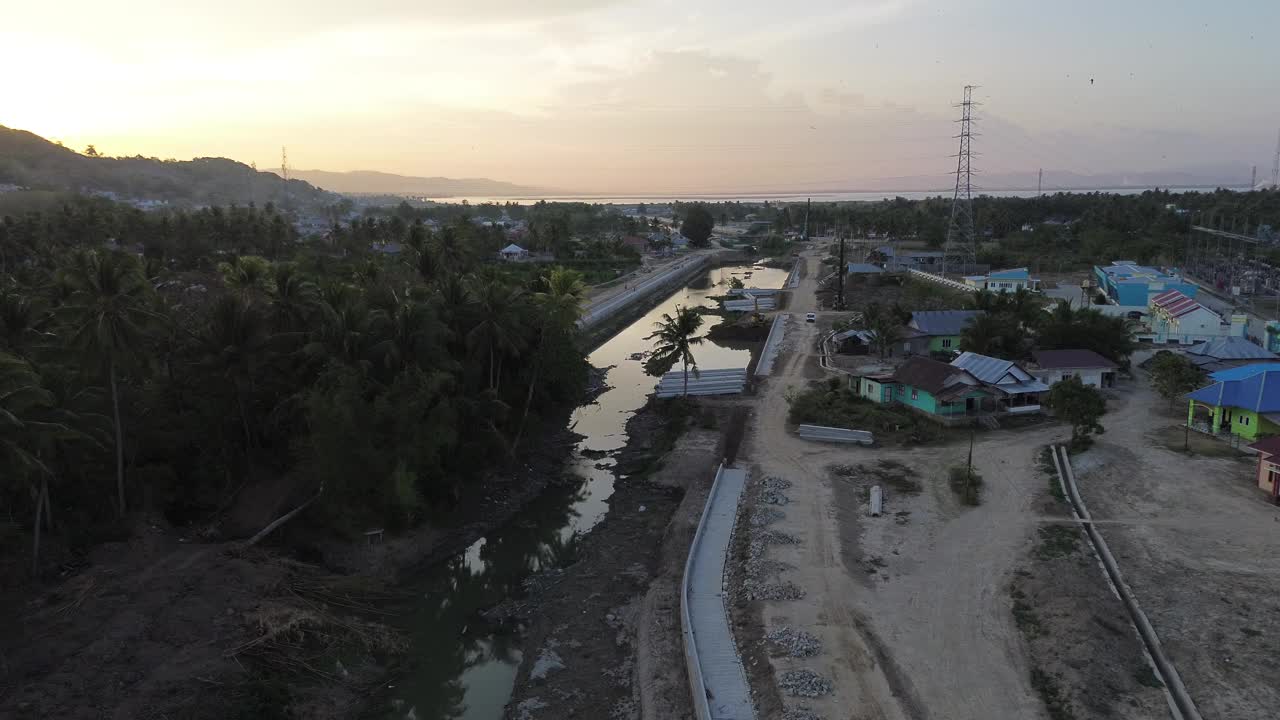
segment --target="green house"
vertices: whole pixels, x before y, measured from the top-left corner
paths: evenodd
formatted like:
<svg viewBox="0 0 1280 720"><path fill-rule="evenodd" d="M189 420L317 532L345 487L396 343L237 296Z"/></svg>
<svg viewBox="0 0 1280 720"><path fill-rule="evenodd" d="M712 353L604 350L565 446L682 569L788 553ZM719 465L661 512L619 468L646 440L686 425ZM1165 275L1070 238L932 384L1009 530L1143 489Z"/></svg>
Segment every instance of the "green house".
<svg viewBox="0 0 1280 720"><path fill-rule="evenodd" d="M1252 441L1261 436L1280 434L1280 363L1262 363L1228 369L1211 374L1212 384L1188 394L1188 426L1212 434L1230 434Z"/></svg>
<svg viewBox="0 0 1280 720"><path fill-rule="evenodd" d="M993 395L976 377L966 370L924 356L917 356L908 359L891 374L862 377L858 393L864 398L881 403L897 403L930 415L944 417L976 414L983 409L983 400Z"/></svg>
<svg viewBox="0 0 1280 720"><path fill-rule="evenodd" d="M983 311L976 310L934 310L934 311L914 311L907 327L913 332L909 334L927 340L927 346L919 349L913 348L916 352L938 353L943 352L959 352L960 338L963 328Z"/></svg>

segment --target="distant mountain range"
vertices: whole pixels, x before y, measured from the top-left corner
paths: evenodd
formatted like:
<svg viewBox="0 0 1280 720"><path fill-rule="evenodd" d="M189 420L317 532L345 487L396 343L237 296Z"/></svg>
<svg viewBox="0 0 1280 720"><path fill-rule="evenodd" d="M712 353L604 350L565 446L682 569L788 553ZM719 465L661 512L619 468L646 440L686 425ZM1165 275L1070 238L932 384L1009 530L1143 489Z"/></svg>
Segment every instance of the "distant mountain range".
<svg viewBox="0 0 1280 720"><path fill-rule="evenodd" d="M224 158L197 158L185 161L169 161L145 157L119 158L87 156L26 131L0 126L0 185L15 185L35 190L69 191L105 195L124 200L164 201L179 205L217 205L273 202L280 206L297 208L316 207L334 202L337 197L301 180L285 180L272 172L260 172L245 164Z"/></svg>
<svg viewBox="0 0 1280 720"><path fill-rule="evenodd" d="M546 189L524 186L483 178L461 178L405 176L375 171L334 172L319 170L289 170L290 176L334 192L356 194L411 195L435 199L472 196L494 196L527 197L546 193Z"/></svg>

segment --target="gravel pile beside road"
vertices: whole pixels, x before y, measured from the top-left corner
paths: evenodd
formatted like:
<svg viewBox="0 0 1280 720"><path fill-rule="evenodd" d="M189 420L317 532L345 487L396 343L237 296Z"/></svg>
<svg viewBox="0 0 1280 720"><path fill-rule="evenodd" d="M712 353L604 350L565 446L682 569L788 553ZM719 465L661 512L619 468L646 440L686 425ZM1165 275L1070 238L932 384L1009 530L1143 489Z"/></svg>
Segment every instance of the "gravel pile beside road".
<svg viewBox="0 0 1280 720"><path fill-rule="evenodd" d="M782 493L791 487L791 482L782 478L772 477L767 477L761 482L760 501L762 503L772 505L786 505L789 499Z"/></svg>
<svg viewBox="0 0 1280 720"><path fill-rule="evenodd" d="M795 600L803 598L805 593L804 589L791 582L785 582L777 584L766 584L746 583L745 589L747 596L750 600L770 600L774 601L785 600Z"/></svg>
<svg viewBox="0 0 1280 720"><path fill-rule="evenodd" d="M769 631L765 639L791 657L811 657L821 652L821 643L817 637L802 630L797 630L785 625Z"/></svg>
<svg viewBox="0 0 1280 720"><path fill-rule="evenodd" d="M784 518L785 514L780 510L773 508L760 508L754 512L750 520L751 527L762 528Z"/></svg>
<svg viewBox="0 0 1280 720"><path fill-rule="evenodd" d="M829 694L832 690L831 682L809 669L799 669L783 672L779 679L779 687L789 695L797 697L818 697Z"/></svg>
<svg viewBox="0 0 1280 720"><path fill-rule="evenodd" d="M823 720L822 716L809 708L804 706L789 707L782 713L782 720Z"/></svg>

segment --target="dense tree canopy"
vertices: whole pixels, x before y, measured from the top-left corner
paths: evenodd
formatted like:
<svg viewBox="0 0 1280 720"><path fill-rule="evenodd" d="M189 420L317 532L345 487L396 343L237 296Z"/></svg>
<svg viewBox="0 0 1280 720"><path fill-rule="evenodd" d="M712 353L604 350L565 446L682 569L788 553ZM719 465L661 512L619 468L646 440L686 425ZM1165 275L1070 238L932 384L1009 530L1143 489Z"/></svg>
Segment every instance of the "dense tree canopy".
<svg viewBox="0 0 1280 720"><path fill-rule="evenodd" d="M0 279L0 381L13 390L0 393L1 496L7 507L28 517L57 507L60 529L75 541L92 541L86 530L125 512L163 512L173 523L210 522L234 535L257 528L233 528L237 506L258 487L282 503L325 490L306 514L311 521L343 532L411 523L458 500L481 473L510 460L518 436L576 398L585 384L586 364L575 334L583 283L575 271L530 265L512 274L502 263L480 263L470 235L412 225L414 246L397 256L272 245L267 232L260 242L243 241L268 211L212 209L193 216L212 223L206 230L151 234L166 218L131 219L130 211L88 203L50 215L42 213L1 222L9 272Z"/></svg>

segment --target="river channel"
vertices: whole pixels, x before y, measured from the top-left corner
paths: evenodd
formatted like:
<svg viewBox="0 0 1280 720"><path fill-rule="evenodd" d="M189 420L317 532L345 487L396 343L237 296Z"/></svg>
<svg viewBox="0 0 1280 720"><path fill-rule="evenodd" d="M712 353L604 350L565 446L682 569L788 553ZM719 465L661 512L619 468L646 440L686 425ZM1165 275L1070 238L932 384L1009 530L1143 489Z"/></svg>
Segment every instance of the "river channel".
<svg viewBox="0 0 1280 720"><path fill-rule="evenodd" d="M780 288L786 279L786 270L734 266L710 269L707 275L674 293L598 347L588 356L592 366L610 369L606 380L610 388L589 405L578 408L570 420L572 429L582 436L565 466L573 481L552 485L508 523L490 532L462 553L430 569L412 589L420 599L402 623L410 635L408 669L391 690L390 705L381 716L398 720L500 720L521 661L519 630L496 632L477 620L477 613L521 592L522 580L540 569L571 564L577 541L604 517L616 478L614 454L626 445L625 424L646 402L656 383L630 355L650 349L652 342L644 340L664 313L673 313L676 306L714 305L708 297L724 293L730 278L753 274L743 282L752 287ZM746 366L751 352L706 341L694 349L699 368L706 370ZM718 316L707 316L702 333L720 322Z"/></svg>

